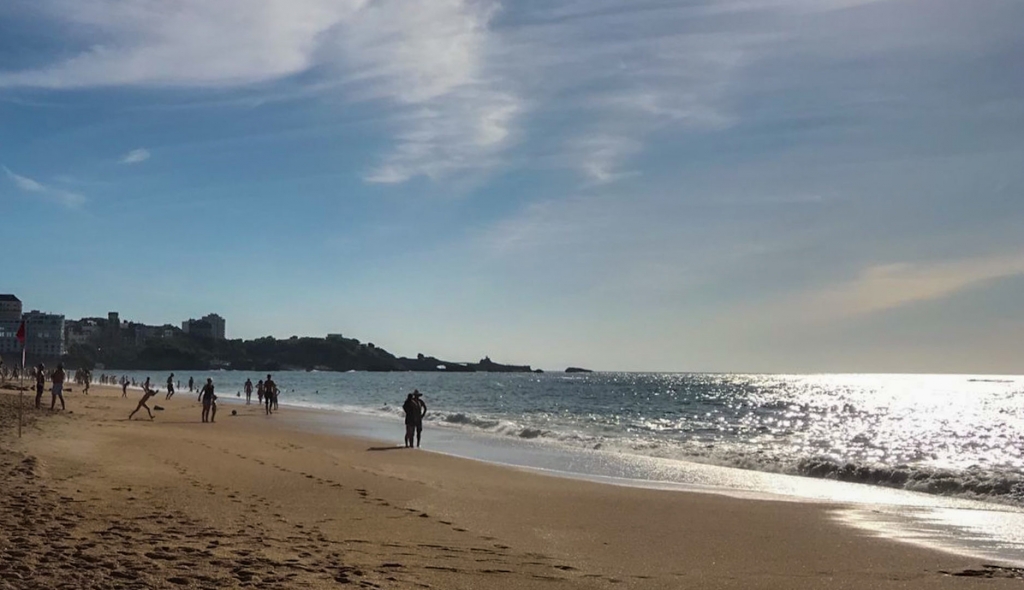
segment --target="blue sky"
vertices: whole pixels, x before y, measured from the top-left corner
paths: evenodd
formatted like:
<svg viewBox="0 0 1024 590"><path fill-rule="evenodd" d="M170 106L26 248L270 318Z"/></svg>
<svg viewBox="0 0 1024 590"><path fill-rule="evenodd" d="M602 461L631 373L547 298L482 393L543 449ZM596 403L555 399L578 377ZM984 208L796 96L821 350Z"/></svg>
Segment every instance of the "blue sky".
<svg viewBox="0 0 1024 590"><path fill-rule="evenodd" d="M1016 0L543 0L497 2L486 0L14 0L0 4L0 200L5 241L2 290L17 293L28 307L79 317L115 310L133 320L163 324L216 312L226 317L230 337L345 334L407 356L421 352L464 361L484 356L557 370L571 364L613 370L1021 372L1024 357L1024 4Z"/></svg>

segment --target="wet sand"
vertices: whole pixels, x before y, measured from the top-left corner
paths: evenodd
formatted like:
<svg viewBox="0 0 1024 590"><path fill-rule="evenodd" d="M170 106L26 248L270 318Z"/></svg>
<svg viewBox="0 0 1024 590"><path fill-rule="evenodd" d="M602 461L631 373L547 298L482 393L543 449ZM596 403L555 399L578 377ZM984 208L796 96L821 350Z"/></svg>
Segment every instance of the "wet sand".
<svg viewBox="0 0 1024 590"><path fill-rule="evenodd" d="M295 423L302 410L286 408L268 419L258 406L221 405L216 424L202 424L195 394L180 393L168 402L160 394L149 403L165 407L152 422L142 413L126 421L141 393L121 399L119 389L94 386L87 398L75 387L66 395L69 413L25 411L30 423L21 439L16 438L13 392L0 391L0 588L333 588L349 586L379 588L788 588L1023 588L1021 572L1007 568L986 568L982 562L876 538L833 522L828 506L736 499L713 495L628 488L552 477L400 447L402 426L396 425L396 448L358 439L302 432Z"/></svg>

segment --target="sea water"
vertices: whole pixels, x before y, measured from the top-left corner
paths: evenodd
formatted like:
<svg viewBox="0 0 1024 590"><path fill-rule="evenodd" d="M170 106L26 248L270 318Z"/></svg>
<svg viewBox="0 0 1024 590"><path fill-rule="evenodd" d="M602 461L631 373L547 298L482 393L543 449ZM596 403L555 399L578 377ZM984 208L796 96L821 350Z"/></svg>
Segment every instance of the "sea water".
<svg viewBox="0 0 1024 590"><path fill-rule="evenodd" d="M341 373L336 372L276 372L281 404L340 410L334 428L371 437L401 439L401 406L406 394L419 388L428 404L425 447L459 455L575 476L620 483L849 503L843 519L882 533L1020 563L1024 560L1024 438L1024 377L948 375L771 375L611 373ZM255 383L266 374L229 371L203 372L174 371L176 381L214 379L219 397L237 398L247 377ZM163 386L168 372L116 372Z"/></svg>

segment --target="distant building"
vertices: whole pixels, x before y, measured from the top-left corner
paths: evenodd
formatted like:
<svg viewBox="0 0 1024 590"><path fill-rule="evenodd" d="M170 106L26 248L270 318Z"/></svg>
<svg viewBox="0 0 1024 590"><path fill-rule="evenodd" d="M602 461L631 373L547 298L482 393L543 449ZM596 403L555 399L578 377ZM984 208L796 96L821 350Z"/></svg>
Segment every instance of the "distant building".
<svg viewBox="0 0 1024 590"><path fill-rule="evenodd" d="M0 321L11 320L20 322L22 314L22 302L15 296L11 294L0 294Z"/></svg>
<svg viewBox="0 0 1024 590"><path fill-rule="evenodd" d="M69 348L76 345L81 345L93 343L99 340L100 336L103 332L103 328L98 320L91 318L86 318L79 320L65 320L65 347Z"/></svg>
<svg viewBox="0 0 1024 590"><path fill-rule="evenodd" d="M118 312L109 312L106 327L106 338L109 343L114 344L118 344L121 339L121 323Z"/></svg>
<svg viewBox="0 0 1024 590"><path fill-rule="evenodd" d="M216 314L209 314L198 320L192 319L182 322L182 331L192 335L222 340L226 338L226 324L225 319Z"/></svg>
<svg viewBox="0 0 1024 590"><path fill-rule="evenodd" d="M183 323L182 328L184 332L196 337L205 338L214 338L214 329L212 324L205 320L199 320L191 319Z"/></svg>
<svg viewBox="0 0 1024 590"><path fill-rule="evenodd" d="M22 302L15 296L11 294L0 294L0 354L15 353L21 353L21 346L17 340L16 335L21 323L22 315Z"/></svg>
<svg viewBox="0 0 1024 590"><path fill-rule="evenodd" d="M45 313L34 310L23 315L26 327L26 346L28 355L34 358L59 358L65 354L65 319L63 315Z"/></svg>

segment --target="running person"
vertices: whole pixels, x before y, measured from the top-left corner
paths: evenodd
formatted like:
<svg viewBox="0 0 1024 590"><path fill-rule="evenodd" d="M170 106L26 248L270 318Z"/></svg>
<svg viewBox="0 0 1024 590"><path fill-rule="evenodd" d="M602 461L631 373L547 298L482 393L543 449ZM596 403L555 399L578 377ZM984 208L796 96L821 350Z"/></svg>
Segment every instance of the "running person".
<svg viewBox="0 0 1024 590"><path fill-rule="evenodd" d="M251 402L251 397L253 390L253 385L251 379L247 379L244 385L244 389L246 398L246 403L248 406Z"/></svg>
<svg viewBox="0 0 1024 590"><path fill-rule="evenodd" d="M214 393L214 386L211 378L208 378L205 386L201 389L199 397L197 401L202 400L202 423L215 422L216 406L216 397Z"/></svg>
<svg viewBox="0 0 1024 590"><path fill-rule="evenodd" d="M172 372L167 379L166 385L167 387L167 394L165 398L167 400L171 399L175 393L174 384L174 375Z"/></svg>
<svg viewBox="0 0 1024 590"><path fill-rule="evenodd" d="M139 409L145 408L151 420L155 419L146 403L147 401L158 393L156 390L152 390L149 386L149 380L148 376L146 381L143 385L143 395L135 409L129 416L128 420L131 420L135 413L139 411Z"/></svg>

